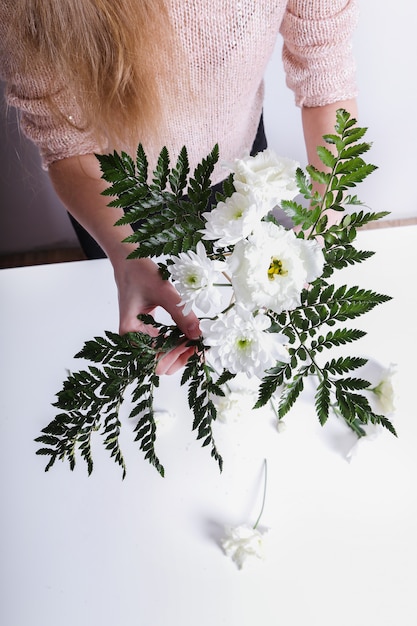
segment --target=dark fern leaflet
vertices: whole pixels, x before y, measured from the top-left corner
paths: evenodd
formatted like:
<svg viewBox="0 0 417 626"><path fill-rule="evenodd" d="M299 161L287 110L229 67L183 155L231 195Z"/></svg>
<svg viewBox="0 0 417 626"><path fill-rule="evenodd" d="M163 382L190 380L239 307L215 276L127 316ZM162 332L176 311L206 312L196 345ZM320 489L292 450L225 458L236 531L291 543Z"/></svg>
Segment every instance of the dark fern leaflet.
<svg viewBox="0 0 417 626"><path fill-rule="evenodd" d="M152 408L152 387L155 383L156 353L149 336L141 333L132 333L122 336L107 331L104 337L99 337L87 342L77 356L102 366L90 365L88 369L69 375L62 388L54 405L63 411L43 429L42 435L35 440L47 447L38 449L38 454L51 456L46 471L59 459L69 461L71 470L75 468L75 454L78 447L82 458L86 461L89 474L93 469L93 462L91 452L91 439L94 432L99 431L104 438L104 444L113 459L121 466L124 478L126 471L126 466L119 444L120 429L119 410L128 387L137 381L137 385L133 393L135 401L145 398L131 410L129 417L141 416L136 429L137 433L136 439L151 462L163 474L163 470L153 448L155 426Z"/></svg>
<svg viewBox="0 0 417 626"><path fill-rule="evenodd" d="M211 152L196 168L192 176L188 180L189 166L187 151L183 146L175 165L171 168L167 148L162 149L150 182L148 182L148 162L141 144L138 149L136 163L126 154L119 155L116 153L99 157L103 178L110 184L104 195L115 197L108 206L122 208L125 214L116 225L132 224L135 231L124 241L137 244L135 251L130 254L130 258L158 257L164 255L173 255L193 249L201 238L201 231L205 225L201 214L207 209L211 191L211 176L219 155L217 144Z"/></svg>
<svg viewBox="0 0 417 626"><path fill-rule="evenodd" d="M194 415L193 430L197 431L197 440L203 439L203 446L211 445L211 455L217 462L221 471L223 467L223 460L217 449L213 436L212 425L216 418L216 410L213 400L213 396L220 396L224 395L221 385L213 380L213 369L205 361L205 356L204 347L201 342L194 355L188 360L183 373L181 384L189 383L188 394L188 404Z"/></svg>
<svg viewBox="0 0 417 626"><path fill-rule="evenodd" d="M75 467L77 449L86 463L89 475L93 470L93 461L91 451L91 439L97 430L104 438L104 445L116 463L121 466L124 479L126 472L126 466L119 443L121 426L119 411L128 388L132 388L131 400L133 407L128 417L137 421L134 431L136 440L145 457L163 477L165 471L155 451L157 433L153 407L154 391L159 384L159 378L155 372L159 357L186 339L177 326L165 326L144 315L141 320L158 328L159 334L155 339L144 333L129 333L123 336L109 332L86 343L83 348L76 356L102 366L90 365L87 369L69 375L58 395L58 399L54 406L62 410L42 431L36 441L43 445L36 453L50 457L45 469L49 470L57 460L68 460L71 470ZM213 379L209 365L201 366L201 358L205 355L201 342L188 342L196 347L196 353L187 363L181 383L189 385L189 403L194 415L193 429L197 430L197 439L201 439L203 446L211 445L211 454L222 470L222 459L215 445L212 430L212 423L217 417L211 394L220 395L224 393L221 388Z"/></svg>

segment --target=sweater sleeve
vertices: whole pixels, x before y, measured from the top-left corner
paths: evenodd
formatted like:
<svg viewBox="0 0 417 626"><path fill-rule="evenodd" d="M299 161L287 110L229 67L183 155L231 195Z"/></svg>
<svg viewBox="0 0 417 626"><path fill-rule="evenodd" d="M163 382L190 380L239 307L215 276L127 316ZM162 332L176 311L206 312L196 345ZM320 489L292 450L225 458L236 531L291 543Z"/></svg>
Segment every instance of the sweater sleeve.
<svg viewBox="0 0 417 626"><path fill-rule="evenodd" d="M46 70L24 78L16 73L6 80L6 100L8 105L18 109L21 131L38 146L42 162L43 169L47 169L53 162L72 156L86 154L100 151L100 147L90 132L85 129L79 109L75 101L64 84L58 83Z"/></svg>
<svg viewBox="0 0 417 626"><path fill-rule="evenodd" d="M8 72L3 64L3 77L6 83L5 95L7 104L17 109L20 127L24 135L34 142L38 148L42 161L42 166L45 170L54 162L68 157L101 151L99 144L83 124L82 117L76 102L63 82L58 80L47 69L31 72L30 76L22 76L16 72Z"/></svg>
<svg viewBox="0 0 417 626"><path fill-rule="evenodd" d="M90 132L85 128L80 111L65 82L65 77L58 76L52 67L41 67L34 63L26 65L16 61L22 58L23 51L20 47L19 37L10 28L10 15L14 8L14 0L1 0L0 5L0 78L5 84L5 96L7 105L17 108L21 131L38 146L42 160L42 165L46 170L52 162L71 156L85 154L99 151L99 145Z"/></svg>
<svg viewBox="0 0 417 626"><path fill-rule="evenodd" d="M355 78L355 65L352 48L352 36L357 23L357 8L355 0L316 0L312 1L298 0L289 0L281 26L281 33L284 39L283 52L283 62L286 74L287 86L294 92L296 105L310 107L320 106L356 97L357 93Z"/></svg>

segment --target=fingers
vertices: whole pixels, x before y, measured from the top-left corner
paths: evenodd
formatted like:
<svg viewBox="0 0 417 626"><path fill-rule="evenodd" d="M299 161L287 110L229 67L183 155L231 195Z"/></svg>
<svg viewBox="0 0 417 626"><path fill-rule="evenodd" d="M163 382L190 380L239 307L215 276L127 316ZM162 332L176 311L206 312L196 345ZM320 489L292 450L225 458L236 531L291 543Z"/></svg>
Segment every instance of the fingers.
<svg viewBox="0 0 417 626"><path fill-rule="evenodd" d="M115 272L118 287L120 319L119 328L120 335L129 332L144 332L152 336L158 336L158 329L147 325L136 318L139 313L153 315L155 309L159 306L165 309L175 323L188 339L198 339L201 335L198 317L192 312L184 316L180 295L170 282L162 279L156 266L150 259L129 260ZM193 353L195 349L186 347L185 342L162 357L158 363L156 372L158 375L175 373L178 369L182 368Z"/></svg>
<svg viewBox="0 0 417 626"><path fill-rule="evenodd" d="M192 312L186 315L183 312L183 307L180 303L181 299L177 291L170 283L166 283L166 287L160 297L160 305L169 313L173 320L183 333L190 339L198 339L201 334L198 317Z"/></svg>
<svg viewBox="0 0 417 626"><path fill-rule="evenodd" d="M159 361L155 372L158 376L163 375L169 375L173 374L184 367L189 358L193 355L195 348L193 347L189 347L184 343L165 354L163 356Z"/></svg>
<svg viewBox="0 0 417 626"><path fill-rule="evenodd" d="M199 321L196 315L192 312L187 315L183 315L183 306L180 305L181 299L177 291L170 282L162 279L157 268L153 262L148 259L141 259L135 264L134 260L129 260L123 268L124 272L123 277L119 276L117 281L119 294L120 321L119 330L121 334L132 331L140 331L144 329L143 323L136 318L139 313L153 314L154 310L159 306L166 310L179 328L190 339L197 339L200 335Z"/></svg>
<svg viewBox="0 0 417 626"><path fill-rule="evenodd" d="M171 310L166 309L170 314L172 318L183 333L190 339L197 339L200 337L201 333L199 324L199 320L196 315L192 312L185 316L182 312L182 307L177 306Z"/></svg>
<svg viewBox="0 0 417 626"><path fill-rule="evenodd" d="M119 334L123 335L129 332L134 332L145 333L155 338L158 334L158 329L153 326L145 324L136 317L132 319L125 318L120 320L119 330Z"/></svg>
<svg viewBox="0 0 417 626"><path fill-rule="evenodd" d="M173 320L188 339L198 339L201 334L199 324L199 320L196 315L192 312L187 315L182 314L182 307L169 301L167 305L160 304L170 315ZM119 333L122 335L128 332L144 332L152 336L158 335L158 331L155 327L145 324L136 317L140 313L153 314L154 310L148 310L144 311L134 307L120 316Z"/></svg>
<svg viewBox="0 0 417 626"><path fill-rule="evenodd" d="M186 346L186 341L181 344L162 356L159 361L155 372L158 376L163 375L171 375L183 368L190 357L194 352L195 348ZM193 313L185 317L178 306L174 311L176 320L172 315L174 320L188 338L196 338L200 337L199 320ZM145 324L132 315L125 315L123 319L120 323L120 334L124 334L128 332L143 332L155 338L158 334L158 329L153 326ZM147 311L150 315L153 311ZM182 329L179 325L182 324Z"/></svg>

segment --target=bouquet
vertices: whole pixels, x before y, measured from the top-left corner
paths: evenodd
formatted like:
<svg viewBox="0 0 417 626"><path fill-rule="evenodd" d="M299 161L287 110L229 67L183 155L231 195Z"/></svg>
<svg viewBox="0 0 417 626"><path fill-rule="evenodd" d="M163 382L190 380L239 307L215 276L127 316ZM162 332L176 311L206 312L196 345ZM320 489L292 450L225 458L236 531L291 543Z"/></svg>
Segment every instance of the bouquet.
<svg viewBox="0 0 417 626"><path fill-rule="evenodd" d="M212 428L220 399L227 397L230 381L242 374L260 381L255 409L272 401L278 420L282 420L302 393L307 377L315 381L315 411L322 426L333 410L359 437L366 436L366 424L379 424L396 433L387 416L374 411L365 392L372 390L371 383L353 372L366 365L367 359L356 356L322 357L325 351L359 340L366 332L342 325L389 300L388 296L354 286L335 286L330 280L334 272L365 260L374 253L354 248L357 229L387 214L366 211L357 197L349 192L377 168L362 159L371 146L362 140L366 131L342 108L336 114L335 132L323 137L326 146L316 148L325 171L307 165L306 174L293 160L277 157L270 149L235 161L212 210L208 212L212 171L220 155L216 145L190 176L186 146L172 168L167 148L163 148L150 181L147 158L140 144L135 161L126 153L98 156L103 178L110 184L104 193L113 197L109 207L122 207L125 215L117 224L133 224L135 231L126 241L138 244L131 258L157 257L162 278L173 281L181 297L185 314L194 308L200 316L201 338L187 343L195 348L183 371L181 385L188 386L188 401L194 417L192 427L203 446L208 446L221 469L223 460L214 440ZM157 338L136 331L123 336L110 332L87 342L76 356L92 362L87 369L69 374L54 406L61 410L36 440L43 445L36 453L50 457L46 471L59 459L68 460L71 470L75 467L77 449L92 473L91 437L96 430L103 434L105 447L126 474L126 466L119 444L120 429L119 408L129 387L133 407L128 417L135 421L135 438L146 459L163 475L165 471L156 451L157 430L152 398L159 383L156 369L159 357L186 339L175 325L162 324L143 314L139 318L158 329ZM278 206L292 219L295 229L284 229L273 214ZM341 214L337 225L329 225L328 214L332 210ZM313 183L320 185L324 192L314 191ZM296 200L301 194L304 204Z"/></svg>

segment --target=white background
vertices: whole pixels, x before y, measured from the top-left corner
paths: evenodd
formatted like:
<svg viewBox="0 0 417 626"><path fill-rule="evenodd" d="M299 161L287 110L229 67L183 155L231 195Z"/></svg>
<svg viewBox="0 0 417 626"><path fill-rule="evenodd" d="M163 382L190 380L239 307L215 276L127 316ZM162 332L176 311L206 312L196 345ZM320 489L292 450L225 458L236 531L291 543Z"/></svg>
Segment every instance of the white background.
<svg viewBox="0 0 417 626"><path fill-rule="evenodd" d="M87 339L117 328L117 306L112 269L107 259L1 270L0 344L4 363L0 384L0 625L13 626L417 626L417 458L416 451L417 427L415 393L416 293L403 287L413 283L417 257L417 226L362 231L358 236L358 248L377 252L364 263L340 271L337 281L390 294L393 299L344 327L357 327L368 333L361 341L328 353L324 358L352 355L372 357L381 368L394 361L398 367L396 413L393 418L398 438L383 430L375 439L363 439L350 463L345 458L356 437L333 415L322 429L313 409L314 383L306 383L304 393L285 418L286 430L278 434L270 408L246 412L239 420L213 424L215 439L225 462L221 475L207 448L191 432L192 416L177 376L165 376L156 392L155 408L176 414L158 434L157 452L167 471L163 480L145 460L134 440L135 421L126 417L132 406L127 396L121 412L121 444L128 468L125 482L97 433L92 436L94 471L88 478L84 462L79 458L74 472L59 462L45 475L46 458L37 456L34 439L57 412L51 405L68 372L86 368L87 362L71 358ZM270 529L266 536L266 561L252 560L239 572L218 546L226 525L253 524L261 507L264 458L268 461L267 496L260 527ZM388 248L395 262L380 264ZM364 376L376 384L374 365Z"/></svg>
<svg viewBox="0 0 417 626"><path fill-rule="evenodd" d="M355 39L355 52L358 68L359 100L359 122L370 128L366 139L374 143L369 158L379 169L361 187L359 195L374 211L391 211L391 218L417 217L417 204L413 186L415 173L417 134L415 120L417 105L417 91L415 73L417 62L417 8L413 0L398 0L395 4L373 0L360 0L361 16ZM0 116L0 130L2 137L0 144L0 254L75 245L76 240L64 210L51 188L46 174L40 170L36 149L20 138L11 114ZM300 119L300 112L294 105L292 93L286 87L281 61L281 39L279 38L266 75L265 119L269 144L280 154L297 159L304 165L306 161Z"/></svg>

